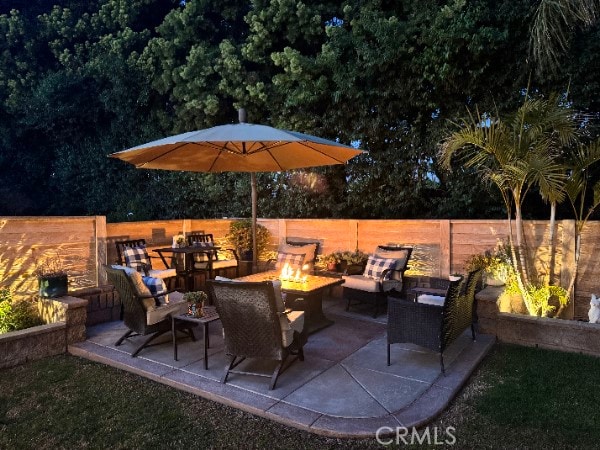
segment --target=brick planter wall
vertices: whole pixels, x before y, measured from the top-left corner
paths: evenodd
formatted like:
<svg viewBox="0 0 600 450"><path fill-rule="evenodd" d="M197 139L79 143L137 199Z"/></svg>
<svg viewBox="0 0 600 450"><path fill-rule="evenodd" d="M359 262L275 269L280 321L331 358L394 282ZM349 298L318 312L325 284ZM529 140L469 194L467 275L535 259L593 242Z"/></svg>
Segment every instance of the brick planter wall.
<svg viewBox="0 0 600 450"><path fill-rule="evenodd" d="M87 300L73 297L67 296L61 298L51 299L40 299L38 305L40 315L46 324L0 335L0 369L14 366L46 357L67 352L69 344L82 341L86 339Z"/></svg>
<svg viewBox="0 0 600 450"><path fill-rule="evenodd" d="M480 333L496 335L498 341L533 347L539 347L556 350L588 354L595 356L600 356L600 324L592 324L587 322L549 318L499 312L496 302L504 287L487 287L476 295L479 329Z"/></svg>
<svg viewBox="0 0 600 450"><path fill-rule="evenodd" d="M86 325L88 326L120 319L121 302L118 293L112 285L103 285L98 287L86 288L69 292L71 296L87 300L87 316Z"/></svg>
<svg viewBox="0 0 600 450"><path fill-rule="evenodd" d="M0 369L15 366L33 360L37 360L49 356L60 354L66 352L66 323L60 322L32 327L27 329L0 334Z"/></svg>

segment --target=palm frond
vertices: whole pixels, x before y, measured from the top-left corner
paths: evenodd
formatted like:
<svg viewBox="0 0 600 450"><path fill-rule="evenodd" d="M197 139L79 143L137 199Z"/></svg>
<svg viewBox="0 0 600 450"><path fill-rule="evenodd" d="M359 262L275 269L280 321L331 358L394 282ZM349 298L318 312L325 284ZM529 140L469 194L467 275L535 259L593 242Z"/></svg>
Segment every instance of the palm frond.
<svg viewBox="0 0 600 450"><path fill-rule="evenodd" d="M597 23L600 6L600 0L541 0L535 12L531 29L529 50L532 57L537 66L538 74L547 71L556 73L560 65L560 60L567 51L570 45L574 29L578 27L585 28Z"/></svg>

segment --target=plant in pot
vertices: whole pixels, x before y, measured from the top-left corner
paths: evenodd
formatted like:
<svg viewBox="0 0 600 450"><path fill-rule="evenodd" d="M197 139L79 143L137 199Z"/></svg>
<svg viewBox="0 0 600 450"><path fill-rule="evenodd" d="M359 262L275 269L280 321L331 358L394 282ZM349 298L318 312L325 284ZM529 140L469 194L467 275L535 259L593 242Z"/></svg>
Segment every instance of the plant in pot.
<svg viewBox="0 0 600 450"><path fill-rule="evenodd" d="M347 251L341 252L340 257L340 262L338 265L338 270L348 275L359 274L363 273L369 255L357 249L354 251Z"/></svg>
<svg viewBox="0 0 600 450"><path fill-rule="evenodd" d="M341 261L340 257L341 253L339 252L333 252L328 254L320 256L320 262L325 266L328 271L335 271L337 270L337 266L340 262Z"/></svg>
<svg viewBox="0 0 600 450"><path fill-rule="evenodd" d="M250 261L253 259L252 250L252 224L250 219L244 219L231 222L228 233L226 236L229 246L235 249L242 260L246 261ZM257 223L256 232L258 259L260 259L265 254L269 241L269 232L267 228Z"/></svg>
<svg viewBox="0 0 600 450"><path fill-rule="evenodd" d="M39 296L43 298L55 298L67 295L68 291L68 274L58 253L56 256L48 257L40 261L36 261L36 268L34 272L37 277L39 286Z"/></svg>
<svg viewBox="0 0 600 450"><path fill-rule="evenodd" d="M183 296L183 300L188 303L188 314L197 317L203 317L203 309L204 305L208 298L207 294L203 291L192 291L190 292L186 292Z"/></svg>

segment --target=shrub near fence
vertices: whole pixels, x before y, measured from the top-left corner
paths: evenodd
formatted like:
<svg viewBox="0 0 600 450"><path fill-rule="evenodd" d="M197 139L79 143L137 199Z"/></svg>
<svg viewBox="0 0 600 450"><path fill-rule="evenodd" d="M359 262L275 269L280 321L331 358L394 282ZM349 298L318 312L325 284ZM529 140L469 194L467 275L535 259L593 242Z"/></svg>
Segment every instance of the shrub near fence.
<svg viewBox="0 0 600 450"><path fill-rule="evenodd" d="M0 241L4 244L0 251L0 286L11 286L15 295L31 295L37 291L37 282L32 275L36 255L58 249L67 256L71 290L105 284L101 267L104 261L113 262L116 258L114 240L145 237L151 250L160 246L171 246L172 236L181 232L203 231L212 233L217 241L225 237L232 219L190 219L106 224L104 216L80 218L50 217L0 217ZM444 276L454 272L464 272L464 263L468 256L490 249L506 238L507 222L503 220L363 220L341 219L259 219L259 223L265 226L271 233L270 247L274 250L286 236L320 240L320 253L324 254L339 250L353 250L357 248L367 252L373 251L376 245L392 243L415 246L408 274ZM573 311L575 318L586 319L591 292L600 294L595 281L600 277L600 265L593 256L600 248L600 223L591 221L584 231L581 262ZM556 235L558 252L555 275L564 286L568 282L574 254L574 221L558 221ZM536 249L536 263L541 272L548 271L548 245L549 225L547 221L525 221L526 239L531 248Z"/></svg>

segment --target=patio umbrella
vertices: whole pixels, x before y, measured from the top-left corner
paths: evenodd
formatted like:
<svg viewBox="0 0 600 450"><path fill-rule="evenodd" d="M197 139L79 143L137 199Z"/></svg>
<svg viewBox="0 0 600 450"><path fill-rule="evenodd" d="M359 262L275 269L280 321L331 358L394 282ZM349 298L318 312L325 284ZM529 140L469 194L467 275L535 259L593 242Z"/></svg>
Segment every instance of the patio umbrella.
<svg viewBox="0 0 600 450"><path fill-rule="evenodd" d="M202 130L188 132L158 140L108 155L134 165L138 168L219 173L220 172L250 172L252 193L252 220L253 262L257 257L256 233L257 199L256 172L273 172L304 168L339 164L343 164L364 151L337 142L293 131L284 130L262 125L246 123L246 115L244 110L239 110L239 123L217 126Z"/></svg>

